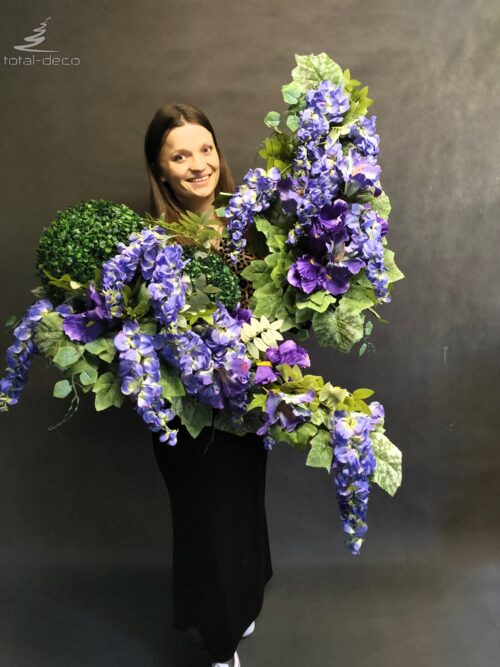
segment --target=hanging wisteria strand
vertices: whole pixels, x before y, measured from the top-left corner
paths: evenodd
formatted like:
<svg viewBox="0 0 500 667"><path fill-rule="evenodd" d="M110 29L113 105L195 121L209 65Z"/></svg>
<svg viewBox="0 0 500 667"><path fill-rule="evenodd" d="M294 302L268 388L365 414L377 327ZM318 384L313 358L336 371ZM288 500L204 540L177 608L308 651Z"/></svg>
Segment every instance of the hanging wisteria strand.
<svg viewBox="0 0 500 667"><path fill-rule="evenodd" d="M173 410L167 407L162 396L162 388L160 382L160 363L154 347L154 336L141 333L138 322L126 321L123 325L122 330L114 339L114 344L119 352L119 373L121 381L121 390L123 394L131 396L136 404L135 408L152 432L161 432L159 440L170 445L175 445L177 441L177 430L170 429L167 423L175 417Z"/></svg>
<svg viewBox="0 0 500 667"><path fill-rule="evenodd" d="M367 518L368 500L372 485L370 479L377 467L370 434L384 418L384 409L380 403L373 401L369 405L372 415L352 412L348 414L342 410L335 411L331 420L333 459L331 470L336 489L336 495L342 519L344 532L348 535L346 544L354 555L358 555L367 529Z"/></svg>
<svg viewBox="0 0 500 667"><path fill-rule="evenodd" d="M33 356L37 353L37 348L33 339L37 326L44 315L53 310L53 305L48 299L41 299L30 306L13 333L15 341L7 350L6 355L7 366L5 375L0 381L0 412L7 412L9 407L17 403L27 380L28 370L33 360Z"/></svg>

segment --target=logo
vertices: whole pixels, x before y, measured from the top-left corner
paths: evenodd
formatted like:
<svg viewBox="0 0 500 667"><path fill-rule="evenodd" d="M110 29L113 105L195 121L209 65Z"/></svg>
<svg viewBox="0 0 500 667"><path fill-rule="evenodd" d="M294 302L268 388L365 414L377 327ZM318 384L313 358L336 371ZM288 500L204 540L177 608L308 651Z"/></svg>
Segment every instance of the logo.
<svg viewBox="0 0 500 667"><path fill-rule="evenodd" d="M59 52L54 50L38 49L33 47L38 46L45 41L45 36L46 28L47 24L51 17L49 17L39 25L41 26L33 30L33 35L24 38L24 41L28 44L18 45L14 46L14 49L22 51L37 52Z"/></svg>
<svg viewBox="0 0 500 667"><path fill-rule="evenodd" d="M48 54L59 53L57 49L50 49L38 48L46 39L47 26L52 17L48 17L36 28L34 28L32 34L24 38L24 44L13 45L13 49L23 52L31 55L4 56L2 64L10 66L27 66L40 64L45 65L62 66L74 66L80 64L80 58L64 56L58 57L50 55L42 57L38 57L33 54L38 53L44 53Z"/></svg>

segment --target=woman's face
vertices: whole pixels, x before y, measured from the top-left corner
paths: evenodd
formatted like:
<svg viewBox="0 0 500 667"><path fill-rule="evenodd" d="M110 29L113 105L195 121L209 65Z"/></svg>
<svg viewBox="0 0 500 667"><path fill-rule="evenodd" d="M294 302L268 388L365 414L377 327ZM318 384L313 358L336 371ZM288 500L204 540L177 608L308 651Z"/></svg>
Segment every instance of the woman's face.
<svg viewBox="0 0 500 667"><path fill-rule="evenodd" d="M207 209L213 202L215 189L219 180L220 170L219 158L212 135L207 129L200 125L192 123L188 123L182 126L169 131L164 141L158 159L158 163L162 179L168 182L180 203L188 210L199 211Z"/></svg>

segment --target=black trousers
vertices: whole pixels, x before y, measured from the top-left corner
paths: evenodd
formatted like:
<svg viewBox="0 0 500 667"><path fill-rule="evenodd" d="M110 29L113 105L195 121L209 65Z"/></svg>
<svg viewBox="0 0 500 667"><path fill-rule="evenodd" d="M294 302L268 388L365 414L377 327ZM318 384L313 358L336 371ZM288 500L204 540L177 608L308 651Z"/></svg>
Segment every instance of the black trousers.
<svg viewBox="0 0 500 667"><path fill-rule="evenodd" d="M232 658L243 633L260 612L263 603L264 587L273 574L265 509L265 487L267 454L261 437L253 434L237 436L215 429L205 428L195 440L176 418L174 426L179 429L177 445L170 446L153 437L155 456L166 484L170 498L173 527L173 571L174 627L179 630L197 627L213 662L223 662Z"/></svg>

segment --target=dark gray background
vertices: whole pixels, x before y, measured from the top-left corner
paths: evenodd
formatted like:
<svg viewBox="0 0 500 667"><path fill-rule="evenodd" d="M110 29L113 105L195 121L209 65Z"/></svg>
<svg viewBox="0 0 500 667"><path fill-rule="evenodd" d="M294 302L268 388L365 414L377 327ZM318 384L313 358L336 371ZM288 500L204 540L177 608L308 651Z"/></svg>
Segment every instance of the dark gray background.
<svg viewBox="0 0 500 667"><path fill-rule="evenodd" d="M310 345L314 371L347 388L371 387L385 407L387 434L404 454L404 484L393 500L375 488L369 504L369 531L359 559L346 552L332 483L325 471L305 469L303 456L281 445L269 454L267 504L274 570L255 635L240 644L241 665L360 665L392 667L491 666L498 664L500 465L499 316L498 125L499 9L495 0L404 0L295 2L251 0L247 2L73 1L67 2L4 2L0 33L0 56L19 55L11 48L51 15L45 46L82 59L78 67L0 67L2 82L0 213L2 246L0 320L24 311L36 282L33 267L38 236L57 211L88 197L125 202L142 214L148 205L142 150L145 128L156 109L165 102L184 101L200 106L212 121L237 180L254 165L257 144L268 132L262 120L269 110L283 110L280 90L295 65L294 55L325 52L369 88L381 141L382 184L392 200L389 243L406 278L395 285L392 302L380 311L391 324L374 326L375 353L359 358ZM37 360L20 404L0 418L1 664L10 667L204 665L209 660L203 649L171 630L171 531L168 495L155 462L149 435L131 408L96 414L86 399L75 417L58 431L47 430L63 416L65 405L50 396L57 374ZM11 338L1 335L2 357Z"/></svg>

